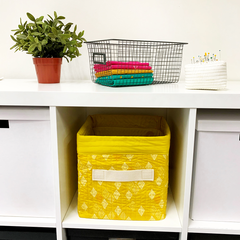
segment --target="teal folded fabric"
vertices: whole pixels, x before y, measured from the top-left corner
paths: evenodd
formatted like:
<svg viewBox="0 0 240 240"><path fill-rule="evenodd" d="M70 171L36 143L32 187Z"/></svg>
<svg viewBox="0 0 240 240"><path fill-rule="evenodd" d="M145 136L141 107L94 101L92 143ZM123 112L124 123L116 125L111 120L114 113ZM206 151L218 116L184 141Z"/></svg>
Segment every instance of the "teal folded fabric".
<svg viewBox="0 0 240 240"><path fill-rule="evenodd" d="M153 73L141 73L139 74L127 74L115 75L100 77L96 79L99 80L108 80L123 79L130 79L139 78L137 79L142 78L149 78L153 77Z"/></svg>
<svg viewBox="0 0 240 240"><path fill-rule="evenodd" d="M100 79L98 78L95 82L105 86L117 87L124 86L131 86L144 85L151 84L153 81L153 77L148 78L146 77L142 78L136 78L124 79L126 78L120 79Z"/></svg>

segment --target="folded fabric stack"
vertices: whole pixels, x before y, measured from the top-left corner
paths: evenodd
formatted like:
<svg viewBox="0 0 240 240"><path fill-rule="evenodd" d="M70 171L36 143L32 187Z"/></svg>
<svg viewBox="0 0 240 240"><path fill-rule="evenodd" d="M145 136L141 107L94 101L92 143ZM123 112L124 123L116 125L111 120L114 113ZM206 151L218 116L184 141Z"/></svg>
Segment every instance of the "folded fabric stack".
<svg viewBox="0 0 240 240"><path fill-rule="evenodd" d="M151 84L153 81L153 72L151 66L149 66L149 63L133 62L123 62L113 61L109 61L105 64L96 64L94 65L95 75L97 77L96 82L97 83L107 86L123 86L142 85Z"/></svg>

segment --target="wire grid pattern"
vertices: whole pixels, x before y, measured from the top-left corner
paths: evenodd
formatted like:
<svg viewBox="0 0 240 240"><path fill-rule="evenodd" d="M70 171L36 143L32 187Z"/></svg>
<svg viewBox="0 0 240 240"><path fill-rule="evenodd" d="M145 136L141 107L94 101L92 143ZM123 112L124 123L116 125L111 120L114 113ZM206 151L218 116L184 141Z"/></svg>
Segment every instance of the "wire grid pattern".
<svg viewBox="0 0 240 240"><path fill-rule="evenodd" d="M153 41L130 40L110 39L106 39L108 40L103 40L87 42L89 57L91 78L94 83L96 79L94 68L94 63L104 63L108 61L115 61L126 62L133 61L148 63L152 67L154 80L152 84L167 83L175 83L179 81L181 71L183 51L183 46L188 43L173 42Z"/></svg>

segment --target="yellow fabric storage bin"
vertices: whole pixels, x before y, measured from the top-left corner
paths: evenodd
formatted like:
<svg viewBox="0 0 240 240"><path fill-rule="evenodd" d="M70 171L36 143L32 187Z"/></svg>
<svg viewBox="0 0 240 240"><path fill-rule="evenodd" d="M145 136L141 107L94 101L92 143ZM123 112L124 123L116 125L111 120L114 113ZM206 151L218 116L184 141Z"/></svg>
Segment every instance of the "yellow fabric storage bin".
<svg viewBox="0 0 240 240"><path fill-rule="evenodd" d="M93 115L88 117L86 121L77 134L78 172L78 213L80 217L85 218L107 219L120 220L159 220L164 219L166 215L166 211L168 187L168 170L170 139L170 130L166 121L163 117L142 115Z"/></svg>

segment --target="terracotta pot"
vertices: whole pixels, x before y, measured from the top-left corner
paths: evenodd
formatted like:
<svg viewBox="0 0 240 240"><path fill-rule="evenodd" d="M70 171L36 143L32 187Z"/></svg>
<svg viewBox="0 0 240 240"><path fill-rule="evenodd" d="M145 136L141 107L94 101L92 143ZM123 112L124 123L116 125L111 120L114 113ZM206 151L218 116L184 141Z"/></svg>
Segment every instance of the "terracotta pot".
<svg viewBox="0 0 240 240"><path fill-rule="evenodd" d="M39 84L40 83L59 83L60 81L61 70L62 58L33 58L33 62L35 65L36 72Z"/></svg>

